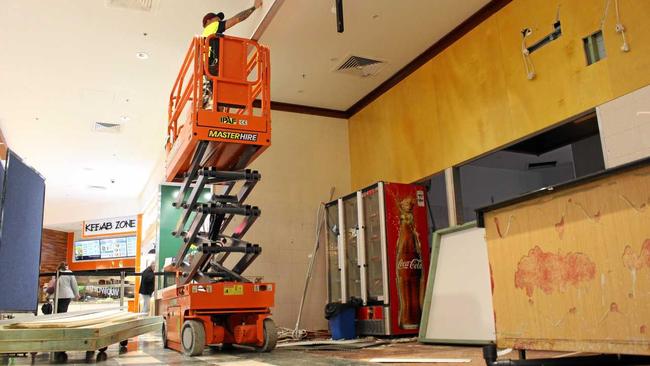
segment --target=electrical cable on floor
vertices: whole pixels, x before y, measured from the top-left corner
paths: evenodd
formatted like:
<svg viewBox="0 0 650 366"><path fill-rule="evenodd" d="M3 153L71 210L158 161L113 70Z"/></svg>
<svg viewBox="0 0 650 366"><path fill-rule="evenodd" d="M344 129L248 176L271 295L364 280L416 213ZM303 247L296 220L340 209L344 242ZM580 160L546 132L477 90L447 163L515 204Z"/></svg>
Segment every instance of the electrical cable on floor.
<svg viewBox="0 0 650 366"><path fill-rule="evenodd" d="M291 332L292 339L296 340L300 340L306 337L307 331L299 328L305 301L308 289L312 276L315 260L320 244L321 229L325 223L325 203L321 202L316 213L316 225L314 246L312 252L309 257L308 269L307 272L299 309L295 327ZM333 199L335 188L336 187L332 186L329 193L329 202Z"/></svg>
<svg viewBox="0 0 650 366"><path fill-rule="evenodd" d="M397 344L398 343L406 343L417 342L418 338L416 337L410 337L408 338L399 338L389 339L388 341L391 343Z"/></svg>

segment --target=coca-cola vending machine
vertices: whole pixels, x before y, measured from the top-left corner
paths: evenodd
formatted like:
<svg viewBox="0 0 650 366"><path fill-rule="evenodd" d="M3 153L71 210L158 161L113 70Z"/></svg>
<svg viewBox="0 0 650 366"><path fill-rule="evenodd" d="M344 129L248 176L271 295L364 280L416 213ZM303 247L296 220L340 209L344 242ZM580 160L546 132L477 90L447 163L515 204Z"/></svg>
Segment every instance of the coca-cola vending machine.
<svg viewBox="0 0 650 366"><path fill-rule="evenodd" d="M418 334L429 264L429 243L425 187L417 185L379 182L371 186L326 204L328 287L329 302L348 302L353 297L361 299L363 303L357 314L359 335L409 335Z"/></svg>

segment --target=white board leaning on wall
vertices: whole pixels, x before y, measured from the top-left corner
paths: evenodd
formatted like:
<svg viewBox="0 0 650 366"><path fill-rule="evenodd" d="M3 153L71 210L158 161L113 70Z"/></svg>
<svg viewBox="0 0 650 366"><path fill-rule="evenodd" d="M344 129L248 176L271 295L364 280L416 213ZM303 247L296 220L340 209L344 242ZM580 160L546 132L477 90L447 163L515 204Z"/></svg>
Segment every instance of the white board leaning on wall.
<svg viewBox="0 0 650 366"><path fill-rule="evenodd" d="M431 263L420 328L419 341L429 343L485 344L495 341L495 328L487 247L484 228L477 228L475 222L437 231L433 234Z"/></svg>

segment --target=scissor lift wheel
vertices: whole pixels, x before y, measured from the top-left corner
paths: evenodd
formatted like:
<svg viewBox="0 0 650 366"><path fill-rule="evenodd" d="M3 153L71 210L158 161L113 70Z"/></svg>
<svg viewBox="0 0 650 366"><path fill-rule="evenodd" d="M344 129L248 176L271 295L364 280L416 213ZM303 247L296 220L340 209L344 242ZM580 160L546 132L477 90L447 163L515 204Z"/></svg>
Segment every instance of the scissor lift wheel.
<svg viewBox="0 0 650 366"><path fill-rule="evenodd" d="M166 319L163 323L162 328L162 342L163 348L167 349L168 347L167 332Z"/></svg>
<svg viewBox="0 0 650 366"><path fill-rule="evenodd" d="M181 341L184 352L186 354L189 356L194 356L201 355L203 352L205 344L205 331L203 325L200 321L192 320L188 320L184 322L184 324L181 333Z"/></svg>
<svg viewBox="0 0 650 366"><path fill-rule="evenodd" d="M268 318L263 321L264 335L264 344L260 347L256 347L257 352L269 352L273 350L276 346L277 342L277 328L273 320Z"/></svg>

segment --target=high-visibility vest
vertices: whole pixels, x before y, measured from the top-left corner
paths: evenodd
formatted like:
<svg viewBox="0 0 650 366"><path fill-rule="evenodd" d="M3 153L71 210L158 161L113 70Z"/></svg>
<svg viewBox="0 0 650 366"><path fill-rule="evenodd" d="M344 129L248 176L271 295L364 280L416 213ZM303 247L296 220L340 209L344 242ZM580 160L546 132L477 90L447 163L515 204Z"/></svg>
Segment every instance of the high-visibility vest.
<svg viewBox="0 0 650 366"><path fill-rule="evenodd" d="M218 29L220 21L216 21L206 26L203 31L202 34L203 37L207 37L213 34L215 34Z"/></svg>

